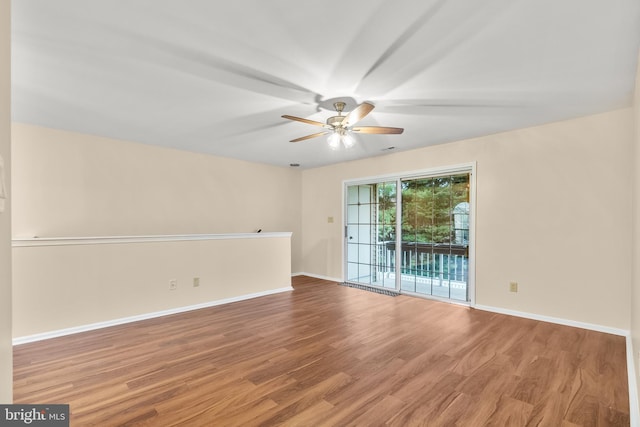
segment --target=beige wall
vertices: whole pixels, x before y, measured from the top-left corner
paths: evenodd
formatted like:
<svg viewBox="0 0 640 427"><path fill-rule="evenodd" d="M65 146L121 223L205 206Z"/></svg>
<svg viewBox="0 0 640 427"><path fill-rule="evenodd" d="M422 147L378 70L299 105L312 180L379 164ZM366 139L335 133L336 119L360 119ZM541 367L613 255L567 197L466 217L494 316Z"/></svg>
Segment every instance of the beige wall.
<svg viewBox="0 0 640 427"><path fill-rule="evenodd" d="M290 288L291 280L290 249L290 234L253 233L245 237L236 236L198 240L125 242L109 243L100 242L66 245L15 247L13 251L14 312L13 329L15 339L110 321L199 305L217 301ZM170 280L177 280L177 289L169 290ZM193 277L201 279L198 287L193 286Z"/></svg>
<svg viewBox="0 0 640 427"><path fill-rule="evenodd" d="M302 252L305 273L342 279L342 187L345 180L473 162L477 162L476 270L476 304L629 330L630 317L631 246L632 168L632 111L628 109L608 113L395 154L303 171ZM509 293L509 281L519 281L519 293ZM332 224L327 222L328 215L338 219Z"/></svg>
<svg viewBox="0 0 640 427"><path fill-rule="evenodd" d="M292 270L300 269L300 200L301 194L300 171L252 163L39 127L14 123L13 128L13 232L14 237L39 237L224 233L245 233L257 230L293 232L292 245Z"/></svg>
<svg viewBox="0 0 640 427"><path fill-rule="evenodd" d="M477 162L476 304L625 329L629 329L631 265L633 111L629 109L380 157L303 171L261 165L20 124L13 125L13 236L32 237L249 232L261 227L266 231L292 231L292 271L342 279L342 186L344 180L472 162ZM508 293L508 281L519 281L519 293ZM337 220L331 224L326 220L330 215Z"/></svg>
<svg viewBox="0 0 640 427"><path fill-rule="evenodd" d="M11 333L12 328L11 263L11 212L7 205L4 212L0 214L0 403L12 403L12 356ZM10 143L11 139L10 88L10 0L0 0L0 156L4 159L5 167L5 178L9 188L10 172Z"/></svg>

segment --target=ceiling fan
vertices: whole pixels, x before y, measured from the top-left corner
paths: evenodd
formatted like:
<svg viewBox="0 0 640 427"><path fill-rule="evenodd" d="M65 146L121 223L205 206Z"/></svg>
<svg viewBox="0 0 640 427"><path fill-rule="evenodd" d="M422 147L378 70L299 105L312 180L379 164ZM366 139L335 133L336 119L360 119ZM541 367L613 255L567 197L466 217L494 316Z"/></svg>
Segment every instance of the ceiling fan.
<svg viewBox="0 0 640 427"><path fill-rule="evenodd" d="M337 149L341 142L348 148L355 143L351 133L374 134L402 134L403 128L372 126L353 126L359 121L369 114L374 108L373 104L365 102L359 105L345 116L341 115L346 105L345 102L338 101L333 104L338 115L327 118L326 123L288 115L282 115L282 117L287 119L301 122L324 128L326 130L291 140L290 142L297 142L329 134L328 142L331 148Z"/></svg>

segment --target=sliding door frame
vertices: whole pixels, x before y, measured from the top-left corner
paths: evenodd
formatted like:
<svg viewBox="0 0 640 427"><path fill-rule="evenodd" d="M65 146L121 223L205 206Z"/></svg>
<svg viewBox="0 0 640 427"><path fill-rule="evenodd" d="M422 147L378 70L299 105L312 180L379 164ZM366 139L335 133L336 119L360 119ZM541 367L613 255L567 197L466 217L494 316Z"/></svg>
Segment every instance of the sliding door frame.
<svg viewBox="0 0 640 427"><path fill-rule="evenodd" d="M465 302L429 295L410 294L425 298L472 306L476 304L476 285L475 281L476 271L475 253L476 229L476 162L470 162L461 164L397 173L373 176L343 181L342 198L342 220L343 234L342 257L342 272L343 280L347 282L348 276L347 253L348 247L347 228L348 224L347 199L347 190L349 186L374 184L382 182L395 181L397 186L396 219L396 268L401 265L400 259L401 255L401 240L397 238L401 233L401 210L402 206L401 199L400 183L405 180L421 178L428 178L449 175L469 173L469 222L468 289L469 301ZM399 273L396 277L396 291L402 293Z"/></svg>

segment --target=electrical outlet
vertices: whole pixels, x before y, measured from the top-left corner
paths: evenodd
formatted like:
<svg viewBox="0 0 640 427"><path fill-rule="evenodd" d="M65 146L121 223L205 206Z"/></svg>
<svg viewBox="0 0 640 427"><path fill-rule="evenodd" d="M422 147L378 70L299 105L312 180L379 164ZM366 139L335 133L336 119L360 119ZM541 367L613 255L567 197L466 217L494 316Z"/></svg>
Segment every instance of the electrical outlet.
<svg viewBox="0 0 640 427"><path fill-rule="evenodd" d="M176 290L177 288L177 280L174 279L169 281L169 290Z"/></svg>
<svg viewBox="0 0 640 427"><path fill-rule="evenodd" d="M518 283L516 282L510 282L509 287L510 292L518 292Z"/></svg>
<svg viewBox="0 0 640 427"><path fill-rule="evenodd" d="M198 277L194 277L193 280L193 287L199 287L200 285L200 278Z"/></svg>

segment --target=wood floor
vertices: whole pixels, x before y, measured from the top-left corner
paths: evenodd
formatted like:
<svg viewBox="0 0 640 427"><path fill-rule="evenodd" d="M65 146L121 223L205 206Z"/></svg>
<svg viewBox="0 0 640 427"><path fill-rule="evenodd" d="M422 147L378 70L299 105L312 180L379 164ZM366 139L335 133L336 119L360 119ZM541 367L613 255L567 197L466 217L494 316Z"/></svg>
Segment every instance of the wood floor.
<svg viewBox="0 0 640 427"><path fill-rule="evenodd" d="M293 279L295 291L14 347L14 397L16 403L70 403L72 426L110 426L129 425L162 426L414 426L621 426L630 425L624 337L496 314L454 305L403 296L391 297L305 277Z"/></svg>

